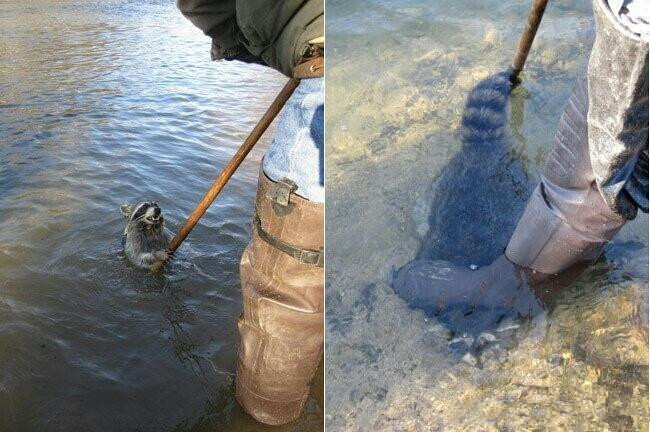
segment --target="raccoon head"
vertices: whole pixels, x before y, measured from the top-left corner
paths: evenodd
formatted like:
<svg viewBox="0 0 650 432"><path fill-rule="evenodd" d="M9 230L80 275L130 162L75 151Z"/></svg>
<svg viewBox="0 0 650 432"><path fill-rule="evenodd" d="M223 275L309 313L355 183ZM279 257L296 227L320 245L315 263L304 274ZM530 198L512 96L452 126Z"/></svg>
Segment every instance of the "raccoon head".
<svg viewBox="0 0 650 432"><path fill-rule="evenodd" d="M128 221L127 228L136 226L142 229L151 230L161 229L163 227L164 221L161 210L157 203L153 202L142 202L133 207L126 204L121 205L120 208L121 212Z"/></svg>

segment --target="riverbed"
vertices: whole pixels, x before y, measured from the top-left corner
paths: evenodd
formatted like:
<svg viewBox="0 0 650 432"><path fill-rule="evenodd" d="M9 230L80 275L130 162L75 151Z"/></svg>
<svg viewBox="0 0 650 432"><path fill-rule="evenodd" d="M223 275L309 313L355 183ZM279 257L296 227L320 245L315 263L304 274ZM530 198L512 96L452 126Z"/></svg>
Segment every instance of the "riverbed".
<svg viewBox="0 0 650 432"><path fill-rule="evenodd" d="M467 94L481 79L508 68L530 4L526 1L443 0L438 2L365 0L356 2L330 0L327 7L328 61L326 99L326 140L327 228L326 427L339 431L562 431L575 430L646 431L649 420L647 318L648 286L648 217L641 214L622 229L608 247L603 257L555 299L555 308L530 320L490 330L498 341L477 359L457 355L451 347L449 325L408 306L391 290L390 274L421 254L443 256L446 250L460 250L451 233L464 233L463 227L481 233L482 238L462 238L465 249L461 264L487 265L502 252L527 199L538 179L557 124L574 83L585 69L595 32L590 1L550 1L519 87L510 94L506 137L507 163L517 165L525 174L523 182L486 160L485 169L493 169L500 182L517 184L510 194L494 198L503 204L500 214L471 220L461 213L440 220L432 203L452 202L454 190L440 188L440 179L452 174L445 170L460 156L461 139L458 126ZM471 185L475 179L458 177L456 181ZM485 184L473 183L476 190L488 190Z"/></svg>

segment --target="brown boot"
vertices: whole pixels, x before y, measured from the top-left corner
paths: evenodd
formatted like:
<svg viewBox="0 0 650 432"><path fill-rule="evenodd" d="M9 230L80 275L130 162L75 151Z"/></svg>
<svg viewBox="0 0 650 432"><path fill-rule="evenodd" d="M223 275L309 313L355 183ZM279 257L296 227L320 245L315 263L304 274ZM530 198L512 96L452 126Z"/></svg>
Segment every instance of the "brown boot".
<svg viewBox="0 0 650 432"><path fill-rule="evenodd" d="M236 398L245 410L258 421L272 425L285 424L298 418L309 393L309 385L321 359L323 343L323 215L323 204L311 202L293 193L291 182L273 182L260 171L252 238L242 257L240 268L244 310L238 324L241 337L236 376Z"/></svg>

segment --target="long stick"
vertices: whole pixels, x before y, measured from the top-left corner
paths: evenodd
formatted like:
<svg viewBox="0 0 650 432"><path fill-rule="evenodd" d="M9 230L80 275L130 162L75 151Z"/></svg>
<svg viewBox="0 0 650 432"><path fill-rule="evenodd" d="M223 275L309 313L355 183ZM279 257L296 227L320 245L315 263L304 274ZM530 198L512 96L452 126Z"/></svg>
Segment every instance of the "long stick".
<svg viewBox="0 0 650 432"><path fill-rule="evenodd" d="M285 85L244 142L218 176L192 213L188 217L184 225L171 241L168 249L173 252L178 248L200 219L235 172L250 151L272 122L299 84L299 80L291 78Z"/></svg>
<svg viewBox="0 0 650 432"><path fill-rule="evenodd" d="M520 38L516 54L511 69L511 80L516 80L516 79L523 68L539 26L545 10L548 0L534 0L527 19L524 31Z"/></svg>

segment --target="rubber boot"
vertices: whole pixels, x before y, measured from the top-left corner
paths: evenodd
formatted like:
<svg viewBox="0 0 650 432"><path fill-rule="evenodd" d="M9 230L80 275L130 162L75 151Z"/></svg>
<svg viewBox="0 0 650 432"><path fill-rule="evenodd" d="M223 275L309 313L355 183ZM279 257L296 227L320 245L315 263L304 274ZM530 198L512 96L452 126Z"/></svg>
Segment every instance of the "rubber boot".
<svg viewBox="0 0 650 432"><path fill-rule="evenodd" d="M593 6L597 27L597 34L590 57L586 78L579 81L560 121L553 146L545 167L541 183L533 193L506 250L506 256L517 265L548 274L558 274L578 261L592 261L600 255L604 246L625 223L636 216L637 207L647 210L648 193L647 164L648 138L648 44L622 27L602 0L595 0Z"/></svg>
<svg viewBox="0 0 650 432"><path fill-rule="evenodd" d="M603 185L593 166L594 150L590 139L591 130L597 127L601 156L596 170L615 168L616 163L606 164L602 155L607 154L615 158L624 153L619 148L629 146L629 160L639 160L634 151L643 151L634 139L635 135L612 135L609 145L614 149L606 151L601 128L610 127L616 130L620 125L615 122L596 124L595 119L617 116L627 120L622 122L633 132L645 131L646 152L648 123L647 110L647 46L637 53L629 47L622 49L628 41L626 35L608 28L600 28L594 50L606 50L608 46L618 46L620 55L633 56L616 63L617 74L630 79L616 79L618 86L615 93L611 93L591 108L587 78L579 80L560 120L551 152L547 159L541 181L530 198L503 255L488 266L474 270L439 261L417 260L398 270L393 282L395 291L411 305L438 314L457 309L466 317L478 310L487 310L489 319L497 319L505 313L531 316L552 305L554 294L570 283L601 254L605 245L636 212L636 208L621 206L621 200L605 199ZM612 65L603 70L602 52L591 52L600 62L591 62L587 76L598 76L600 72L611 71ZM596 10L599 26L614 26L602 16L602 11ZM595 94L602 95L601 90L593 90ZM645 118L642 108L645 100Z"/></svg>
<svg viewBox="0 0 650 432"><path fill-rule="evenodd" d="M298 418L309 393L309 385L322 357L323 337L323 260L322 256L324 204L311 202L293 193L291 181L272 182L261 170L259 179L252 239L243 254L240 267L243 298L243 313L238 322L241 340L238 356L236 383L236 398L243 408L258 421L270 425L285 424Z"/></svg>

